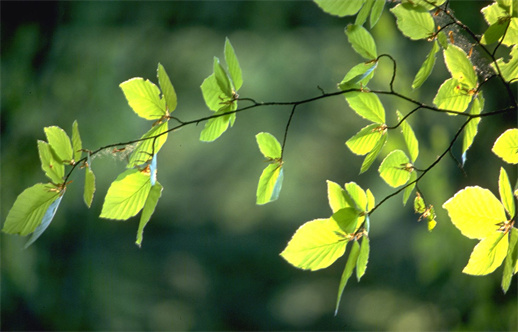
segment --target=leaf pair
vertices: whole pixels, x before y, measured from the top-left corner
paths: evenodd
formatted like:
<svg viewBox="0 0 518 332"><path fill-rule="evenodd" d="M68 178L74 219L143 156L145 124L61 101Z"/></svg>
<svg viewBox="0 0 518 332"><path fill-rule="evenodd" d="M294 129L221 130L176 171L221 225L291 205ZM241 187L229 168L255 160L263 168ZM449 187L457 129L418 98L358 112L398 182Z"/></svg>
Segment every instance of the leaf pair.
<svg viewBox="0 0 518 332"><path fill-rule="evenodd" d="M282 149L280 144L274 136L266 132L262 132L256 135L256 141L261 152L270 163L263 171L259 179L256 195L256 204L262 205L278 199L282 185L283 179L283 172Z"/></svg>

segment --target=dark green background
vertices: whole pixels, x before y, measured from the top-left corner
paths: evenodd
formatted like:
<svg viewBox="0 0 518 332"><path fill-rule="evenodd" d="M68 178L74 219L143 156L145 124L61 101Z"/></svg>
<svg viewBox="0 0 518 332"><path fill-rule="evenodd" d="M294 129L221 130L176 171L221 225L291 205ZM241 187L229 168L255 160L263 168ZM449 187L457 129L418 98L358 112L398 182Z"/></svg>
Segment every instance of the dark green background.
<svg viewBox="0 0 518 332"><path fill-rule="evenodd" d="M257 180L265 164L254 140L257 133L266 130L281 139L291 108L260 108L239 114L235 126L214 143L198 142L203 123L171 134L159 157L158 178L165 188L153 218L146 228L142 249L134 244L139 218L121 222L98 219L107 187L124 168L126 162L108 152L92 161L97 178L97 192L90 210L82 202L83 172L76 172L54 220L42 237L26 251L22 249L26 239L2 234L1 239L1 330L517 330L517 280L504 297L500 288L501 269L487 277L472 277L461 273L476 242L461 236L440 206L461 187L478 184L496 193L499 168L504 165L514 183L517 169L507 166L489 151L498 134L516 125L516 115L481 122L479 135L469 153L465 177L451 158L445 158L424 180L420 188L438 212L438 227L430 234L424 222L418 223L411 204L402 209L400 196L391 199L371 216L371 255L367 273L359 284L353 279L347 284L337 318L332 316L339 280L345 261L343 257L326 270L316 272L298 271L278 256L296 229L307 220L329 216L325 179L343 183L353 181L372 190L378 201L393 191L375 173L381 159L365 174L357 175L362 159L349 151L343 143L368 123L350 110L341 96L298 107L286 142L284 186L279 201L265 206L254 205ZM1 215L2 223L19 193L35 183L46 181L39 165L36 141L44 138L43 126L58 125L70 133L73 120L78 120L84 147L91 149L140 137L152 124L137 117L128 106L118 84L137 75L156 82L156 63L161 62L168 72L178 95L177 117L186 121L209 115L198 86L212 71L213 56L223 57L224 39L229 36L240 61L245 83L239 95L262 101L294 101L320 95L319 87L332 93L349 68L363 60L349 47L343 28L354 19L327 16L311 2L230 1L140 2L1 2ZM373 31L379 53L390 53L398 62L396 89L430 104L440 83L448 77L441 55L436 63L437 73L419 90L411 91L410 83L431 46L424 41L412 42L400 36L392 16L386 11ZM462 119L423 112L409 119L420 140L421 153L416 166L425 168L447 147ZM486 29L479 12L486 2L460 1L451 3L459 18L480 34ZM407 113L413 106L384 95L388 124L395 124L395 110ZM381 62L371 86L385 89L392 73L392 64L385 59ZM505 106L497 87L490 86L486 110ZM383 155L403 142L398 132L393 132ZM453 149L460 159L460 144ZM458 36L459 45L467 42Z"/></svg>

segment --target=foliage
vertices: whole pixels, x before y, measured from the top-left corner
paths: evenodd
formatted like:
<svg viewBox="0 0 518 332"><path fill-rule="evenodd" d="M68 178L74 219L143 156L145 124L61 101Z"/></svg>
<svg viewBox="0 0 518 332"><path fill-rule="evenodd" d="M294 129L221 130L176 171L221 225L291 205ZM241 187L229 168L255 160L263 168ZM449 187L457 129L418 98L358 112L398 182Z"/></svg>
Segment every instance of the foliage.
<svg viewBox="0 0 518 332"><path fill-rule="evenodd" d="M403 204L407 203L415 190L414 209L428 224L428 230L432 231L437 223L434 206L425 200L424 190L418 186L422 178L449 154L454 155L453 147L462 134L461 168L467 161L467 154L479 131L478 125L483 119L517 111L517 101L512 89L518 78L518 46L518 2L499 0L484 8L482 14L489 26L480 38L448 11L448 1L403 1L390 9L402 34L412 40L430 43L430 49L410 87L415 90L420 89L434 71L437 53L441 52L449 74L437 89L432 106L394 90L398 62L388 54L378 54L377 43L364 25L369 18L370 28L375 26L385 7L385 2L380 0L352 1L314 0L327 13L341 17L356 15L356 23L345 26L345 34L354 51L365 60L351 68L338 85L338 91L294 102L258 102L250 98L241 98L238 93L243 84L242 71L235 51L227 38L224 48L225 68L216 56L213 60L213 73L201 83L202 96L212 115L189 121L183 121L171 115L177 106L176 92L163 66L158 63L157 74L159 86L141 77L129 79L119 85L134 113L144 119L153 121L151 127L141 138L126 142L110 144L91 151L83 147L77 122L73 122L71 139L62 128L52 126L43 128L48 141L37 141L41 167L50 182L37 184L20 193L8 214L2 230L7 234L32 235L26 246L31 245L49 226L70 183L69 178L77 169L85 168L84 202L90 208L96 190L92 162L92 156L111 148L114 153L132 150L126 169L113 181L106 194L100 217L115 220L126 220L141 213L136 242L140 246L143 240L143 230L151 218L163 190L158 180L158 153L167 140L169 134L185 126L206 122L199 139L205 142L213 142L235 124L237 113L260 107L273 106L291 106L291 113L286 125L282 143L269 133L263 132L255 135L259 149L269 163L259 177L255 203L262 205L278 200L284 176L284 151L291 121L299 105L341 95L353 111L369 123L344 143L354 155L365 156L359 172L364 173L375 163L395 130L401 131L404 145L389 150L378 166L379 177L396 191L377 202L371 190L362 188L353 181L342 186L332 181L327 182L329 204L332 211L330 216L305 222L294 234L280 255L289 263L298 268L313 271L326 268L345 255L347 247L351 243L339 285L335 309L337 313L345 286L355 270L358 282L366 272L370 250L369 229L373 214L387 200L403 192ZM452 222L466 237L479 240L463 272L472 275L490 274L503 264L502 288L505 293L509 288L513 275L518 272L518 232L515 226L517 189L513 189L506 171L502 166L498 181L499 201L490 190L474 185L460 190L443 204ZM419 142L409 121L418 122L417 114L425 111L441 113L447 122L460 117L464 120L446 149L429 166L419 160ZM518 128L511 128L502 133L493 144L492 152L508 164L518 164ZM500 82L506 108L485 111L484 93L487 82L494 79ZM392 67L392 77L381 77L381 81L389 81L387 90L375 90L368 87L380 67L385 65L381 60L388 60ZM405 114L385 107L381 98L385 94L414 105L414 109ZM472 60L473 53L486 57L491 64L487 68L476 68ZM455 41L460 32L473 39L470 48ZM398 118L395 125L389 125L387 113L392 113ZM248 102L247 106L239 108L237 102ZM491 69L490 77L480 74Z"/></svg>

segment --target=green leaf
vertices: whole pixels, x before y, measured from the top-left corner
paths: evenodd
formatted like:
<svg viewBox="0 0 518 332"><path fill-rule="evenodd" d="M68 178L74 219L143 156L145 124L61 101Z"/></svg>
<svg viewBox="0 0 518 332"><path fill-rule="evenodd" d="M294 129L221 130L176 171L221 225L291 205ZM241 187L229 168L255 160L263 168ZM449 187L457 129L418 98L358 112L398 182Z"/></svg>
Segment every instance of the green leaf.
<svg viewBox="0 0 518 332"><path fill-rule="evenodd" d="M370 27L371 29L375 26L382 14L384 9L385 4L385 0L375 0L374 4L373 4L369 20L370 20Z"/></svg>
<svg viewBox="0 0 518 332"><path fill-rule="evenodd" d="M504 33L507 29L507 27L509 23L509 21L498 21L493 24L489 26L487 30L484 33L480 41L482 44L486 45L494 43L498 41L504 34Z"/></svg>
<svg viewBox="0 0 518 332"><path fill-rule="evenodd" d="M5 222L2 231L8 234L17 234L25 236L35 231L35 230L41 223L50 206L59 198L60 194L53 185L39 183L24 190L17 198L13 206L9 211Z"/></svg>
<svg viewBox="0 0 518 332"><path fill-rule="evenodd" d="M376 61L370 61L358 64L349 70L349 71L345 76L341 83L337 86L343 91L351 89L358 89L366 86L370 80L374 75L374 70L376 69L378 62Z"/></svg>
<svg viewBox="0 0 518 332"><path fill-rule="evenodd" d="M403 203L405 206L416 185L414 182L413 184L412 184L405 188L403 195ZM417 178L417 176L416 172L411 172L409 182L412 182L416 180Z"/></svg>
<svg viewBox="0 0 518 332"><path fill-rule="evenodd" d="M489 190L475 186L473 187L468 187L458 192L451 198L443 204L443 208L447 210L452 223L459 229L464 236L474 239L483 239L496 232L499 228L498 224L506 221L504 208L500 202Z"/></svg>
<svg viewBox="0 0 518 332"><path fill-rule="evenodd" d="M518 267L518 248L517 244L518 240L518 229L512 228L510 232L509 239L509 245L506 257L504 263L504 268L502 282L502 288L505 294L510 287L511 281L513 276L517 271L515 267Z"/></svg>
<svg viewBox="0 0 518 332"><path fill-rule="evenodd" d="M282 152L281 145L275 137L269 133L266 132L262 132L256 135L256 140L260 150L263 155L267 158L273 160L281 158Z"/></svg>
<svg viewBox="0 0 518 332"><path fill-rule="evenodd" d="M471 255L468 263L462 272L466 274L475 275L486 275L491 273L499 267L507 254L509 242L508 236L502 232L496 232L481 240L478 245L476 245Z"/></svg>
<svg viewBox="0 0 518 332"><path fill-rule="evenodd" d="M73 158L73 152L71 143L70 139L63 129L56 126L49 127L45 127L44 130L49 144L55 154L60 162L66 161L70 162Z"/></svg>
<svg viewBox="0 0 518 332"><path fill-rule="evenodd" d="M385 111L383 106L377 95L373 93L369 92L350 92L345 94L345 98L350 106L356 113L362 117L375 123L381 124L385 124Z"/></svg>
<svg viewBox="0 0 518 332"><path fill-rule="evenodd" d="M508 62L505 62L502 57L496 61L499 68L505 81L509 82L513 81L514 83L518 78L518 46L514 45L512 48L510 54L510 58ZM497 74L498 72L494 63L490 64Z"/></svg>
<svg viewBox="0 0 518 332"><path fill-rule="evenodd" d="M165 101L166 110L169 112L173 112L177 106L177 96L173 86L167 73L166 72L164 67L159 62L157 70L157 75L160 87L161 91L162 89L163 98Z"/></svg>
<svg viewBox="0 0 518 332"><path fill-rule="evenodd" d="M365 1L365 0L346 1L340 0L314 0L317 5L325 12L329 14L341 17L355 15L360 9Z"/></svg>
<svg viewBox="0 0 518 332"><path fill-rule="evenodd" d="M399 30L407 37L413 40L426 39L431 37L435 31L435 24L433 18L426 8L419 6L414 6L409 3L403 3L405 4L400 4L390 10L395 15L397 20L396 22Z"/></svg>
<svg viewBox="0 0 518 332"><path fill-rule="evenodd" d="M82 143L81 138L79 133L77 120L76 119L73 123L72 132L72 140L73 158L74 162L78 162L81 158L82 154Z"/></svg>
<svg viewBox="0 0 518 332"><path fill-rule="evenodd" d="M464 165L467 159L467 151L471 146L478 131L478 125L481 119L482 118L476 117L478 118L472 118L465 128L464 132L462 150L462 164ZM480 91L474 99L470 109L469 114L475 115L480 114L484 106L484 99L482 93Z"/></svg>
<svg viewBox="0 0 518 332"><path fill-rule="evenodd" d="M367 197L365 191L358 185L354 182L350 182L345 184L345 189L355 204L355 206L360 212L364 212L367 211Z"/></svg>
<svg viewBox="0 0 518 332"><path fill-rule="evenodd" d="M149 161L153 155L158 153L163 145L167 140L168 134L166 133L168 129L168 122L166 121L161 124L157 125L153 127L146 133L141 137L140 142L138 142L133 152L127 165L127 168L132 168L143 164ZM149 137L157 137L156 139Z"/></svg>
<svg viewBox="0 0 518 332"><path fill-rule="evenodd" d="M138 116L148 120L155 120L159 119L166 114L166 110L165 99L160 98L160 91L158 87L150 81L137 77L138 78L133 78L124 82L119 85L123 92L130 106Z"/></svg>
<svg viewBox="0 0 518 332"><path fill-rule="evenodd" d="M443 51L444 56L446 65L453 78L459 83L463 85L469 90L474 89L477 85L477 76L470 60L462 49L455 45L451 45Z"/></svg>
<svg viewBox="0 0 518 332"><path fill-rule="evenodd" d="M499 189L500 199L505 209L508 213L509 217L512 218L515 216L515 203L510 182L507 174L504 168L502 167L500 168L499 183L498 181Z"/></svg>
<svg viewBox="0 0 518 332"><path fill-rule="evenodd" d="M417 194L414 200L414 209L415 213L423 214L426 210L426 205L423 198L417 192Z"/></svg>
<svg viewBox="0 0 518 332"><path fill-rule="evenodd" d="M290 264L301 269L314 271L328 267L344 254L346 249L347 241L339 226L332 219L317 219L305 223L297 230L282 253L280 255Z"/></svg>
<svg viewBox="0 0 518 332"><path fill-rule="evenodd" d="M359 155L363 155L367 154L373 150L381 139L387 129L382 128L379 124L371 124L363 128L346 142L347 147L355 154Z"/></svg>
<svg viewBox="0 0 518 332"><path fill-rule="evenodd" d="M366 211L369 212L375 207L375 198L370 189L368 189L366 190L367 202L367 207Z"/></svg>
<svg viewBox="0 0 518 332"><path fill-rule="evenodd" d="M431 50L427 56L421 67L416 75L412 84L412 88L414 89L418 88L424 83L431 73L434 67L436 59L436 54L439 50L438 42L434 40L433 45Z"/></svg>
<svg viewBox="0 0 518 332"><path fill-rule="evenodd" d="M350 253L340 281L335 311L335 315L336 317L343 292L343 291L357 263L360 250L360 246L357 241L353 241L352 249Z"/></svg>
<svg viewBox="0 0 518 332"><path fill-rule="evenodd" d="M465 87L460 84L456 79L450 78L443 83L439 89L433 101L433 102L438 108L460 112L464 112L468 106L472 98L472 96Z"/></svg>
<svg viewBox="0 0 518 332"><path fill-rule="evenodd" d="M404 152L400 150L394 150L384 159L380 166L378 170L381 176L387 184L393 187L398 187L407 183L410 178L410 174L412 170L408 168L410 162L408 158Z"/></svg>
<svg viewBox="0 0 518 332"><path fill-rule="evenodd" d="M369 257L370 249L370 244L369 239L365 234L362 238L362 242L356 266L356 274L358 282L359 282L361 278L365 273L366 270Z"/></svg>
<svg viewBox="0 0 518 332"><path fill-rule="evenodd" d="M507 30L506 34L502 42L502 44L506 46L510 46L516 44L516 40L518 39L518 20L516 16L515 7L511 11L509 7L507 8L497 3L493 3L492 5L486 7L481 10L488 24L491 26L498 23L500 21L510 20L509 26Z"/></svg>
<svg viewBox="0 0 518 332"><path fill-rule="evenodd" d="M435 9L434 5L439 6L446 2L446 0L402 0L402 3L409 4L413 6L418 6L427 10L428 11Z"/></svg>
<svg viewBox="0 0 518 332"><path fill-rule="evenodd" d="M373 162L374 162L381 151L387 140L387 136L386 132L385 132L372 151L368 153L364 160L361 167L360 174L363 173L369 169Z"/></svg>
<svg viewBox="0 0 518 332"><path fill-rule="evenodd" d="M62 162L57 159L50 146L50 144L40 140L37 141L39 155L42 169L47 177L55 184L59 184L63 183L64 171L64 166Z"/></svg>
<svg viewBox="0 0 518 332"><path fill-rule="evenodd" d="M518 164L518 128L513 128L507 130L501 135L497 138L492 148L492 152L502 159L506 162L512 164Z"/></svg>
<svg viewBox="0 0 518 332"><path fill-rule="evenodd" d="M92 203L95 191L95 176L91 168L91 164L89 162L85 168L85 178L84 193L83 195L84 201L88 208L90 208Z"/></svg>
<svg viewBox="0 0 518 332"><path fill-rule="evenodd" d="M36 228L32 234L31 237L24 247L26 249L38 239L48 227L53 219L61 201L63 197L64 192L62 192L50 205L43 216L40 224Z"/></svg>
<svg viewBox="0 0 518 332"><path fill-rule="evenodd" d="M204 80L201 86L203 97L208 108L213 111L217 111L225 107L224 103L223 105L225 95L219 86L217 82L215 74L212 74Z"/></svg>
<svg viewBox="0 0 518 332"><path fill-rule="evenodd" d="M377 58L377 53L375 41L371 35L366 29L361 26L351 24L346 27L345 32L348 38L349 42L355 51L360 55L368 60L373 60Z"/></svg>
<svg viewBox="0 0 518 332"><path fill-rule="evenodd" d="M407 148L409 152L411 162L414 163L417 158L419 154L419 148L418 141L413 130L409 124L405 119L400 125L401 129ZM399 122L403 118L402 114L398 111L396 111Z"/></svg>
<svg viewBox="0 0 518 332"><path fill-rule="evenodd" d="M225 60L227 64L230 76L234 85L236 92L240 89L243 83L242 77L242 73L237 57L233 48L228 38L226 38L225 46L224 48Z"/></svg>
<svg viewBox="0 0 518 332"><path fill-rule="evenodd" d="M283 168L281 163L272 163L267 166L263 171L259 179L256 195L256 204L261 205L277 200L281 190L283 178Z"/></svg>
<svg viewBox="0 0 518 332"><path fill-rule="evenodd" d="M341 229L345 234L353 234L357 228L359 215L358 210L354 207L347 207L341 209L337 211L332 215L331 219L334 220Z"/></svg>
<svg viewBox="0 0 518 332"><path fill-rule="evenodd" d="M333 213L334 213L344 208L350 207L354 207L354 202L347 192L339 185L333 181L327 180L327 185L328 201Z"/></svg>
<svg viewBox="0 0 518 332"><path fill-rule="evenodd" d="M211 142L215 140L221 136L228 128L229 124L232 124L235 120L236 115L233 113L227 115L223 115L219 116L220 114L224 114L230 111L229 107L227 107L218 111L213 115L218 117L211 118L206 124L200 135L200 141Z"/></svg>
<svg viewBox="0 0 518 332"><path fill-rule="evenodd" d="M371 11L374 0L366 0L365 4L362 7L358 13L354 24L360 26L362 26L366 21L368 16Z"/></svg>
<svg viewBox="0 0 518 332"><path fill-rule="evenodd" d="M103 205L100 217L102 218L118 220L125 220L136 215L144 206L151 188L150 177L149 175L136 169L129 169L119 175L109 188Z"/></svg>
<svg viewBox="0 0 518 332"><path fill-rule="evenodd" d="M228 76L224 70L218 58L214 56L214 66L213 64L215 78L218 85L220 89L226 97L231 98L232 96L232 90Z"/></svg>
<svg viewBox="0 0 518 332"><path fill-rule="evenodd" d="M162 192L163 188L160 183L156 182L155 185L151 186L150 190L144 205L139 223L137 234L136 244L141 247L143 236L144 227L146 226L155 210L157 204Z"/></svg>
<svg viewBox="0 0 518 332"><path fill-rule="evenodd" d="M427 219L427 227L429 232L431 232L435 227L437 223L436 220L436 214L433 206L431 204L429 207L429 210L426 217Z"/></svg>

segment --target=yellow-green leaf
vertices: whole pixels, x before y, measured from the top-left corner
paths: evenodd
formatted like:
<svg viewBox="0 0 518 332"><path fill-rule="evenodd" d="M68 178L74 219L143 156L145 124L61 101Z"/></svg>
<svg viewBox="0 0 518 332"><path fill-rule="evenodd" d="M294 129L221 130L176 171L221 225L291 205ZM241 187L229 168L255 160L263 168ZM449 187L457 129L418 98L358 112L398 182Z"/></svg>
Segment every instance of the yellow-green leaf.
<svg viewBox="0 0 518 332"><path fill-rule="evenodd" d="M346 142L347 147L354 153L358 155L363 155L367 154L373 150L377 144L384 134L385 130L378 124L371 124L363 128Z"/></svg>
<svg viewBox="0 0 518 332"><path fill-rule="evenodd" d="M345 98L350 106L356 113L362 117L375 123L381 124L385 124L385 110L379 98L376 94L369 92L358 92L354 91L345 94Z"/></svg>
<svg viewBox="0 0 518 332"><path fill-rule="evenodd" d="M362 241L359 254L358 259L356 266L356 274L358 282L359 282L361 278L365 273L367 266L370 250L370 244L369 239L365 234L362 238Z"/></svg>
<svg viewBox="0 0 518 332"><path fill-rule="evenodd" d="M236 92L239 90L243 83L242 76L242 72L236 55L234 49L231 44L228 38L226 38L224 50L225 58L228 67L229 73L235 88Z"/></svg>
<svg viewBox="0 0 518 332"><path fill-rule="evenodd" d="M200 134L200 141L208 142L212 142L218 138L228 129L229 125L232 125L236 117L235 113L225 114L229 112L230 110L229 106L228 106L214 113L214 117L207 121L204 128Z"/></svg>
<svg viewBox="0 0 518 332"><path fill-rule="evenodd" d="M513 275L518 271L518 245L517 247L518 239L518 229L512 228L509 235L509 244L507 254L504 263L504 268L502 282L502 288L505 294L510 286Z"/></svg>
<svg viewBox="0 0 518 332"><path fill-rule="evenodd" d="M507 130L501 135L497 138L492 148L492 152L502 159L506 162L512 164L518 164L518 128L513 128Z"/></svg>
<svg viewBox="0 0 518 332"><path fill-rule="evenodd" d="M381 13L382 15L385 4L385 0L375 0L375 1L372 7L369 19L371 29L375 26L381 16Z"/></svg>
<svg viewBox="0 0 518 332"><path fill-rule="evenodd" d="M158 153L162 146L167 141L168 133L166 133L168 129L168 122L166 121L161 124L153 127L146 133L142 136L140 140L137 144L131 155L130 159L127 165L127 168L132 168L143 164L151 160L152 156ZM157 137L155 138L151 138L149 137Z"/></svg>
<svg viewBox="0 0 518 332"><path fill-rule="evenodd" d="M436 58L436 54L439 50L439 47L437 41L433 41L432 48L416 75L412 84L412 88L414 89L418 88L424 83L431 73L435 64Z"/></svg>
<svg viewBox="0 0 518 332"><path fill-rule="evenodd" d="M518 46L514 45L511 50L510 54L510 58L508 62L505 62L503 58L497 59L497 63L503 77L505 81L509 82L513 81L515 83L518 78ZM498 72L494 63L490 64L498 75Z"/></svg>
<svg viewBox="0 0 518 332"><path fill-rule="evenodd" d="M355 203L355 207L361 212L363 212L367 211L367 197L365 191L358 185L354 182L350 182L345 184L345 189L354 202Z"/></svg>
<svg viewBox="0 0 518 332"><path fill-rule="evenodd" d="M88 208L90 208L92 203L95 191L95 176L91 168L91 164L89 163L88 163L85 168L85 178L84 193L83 195L84 201Z"/></svg>
<svg viewBox="0 0 518 332"><path fill-rule="evenodd" d="M338 86L342 90L355 89L362 88L366 87L371 78L374 76L374 70L376 69L378 62L376 61L369 61L356 65L350 69L345 76Z"/></svg>
<svg viewBox="0 0 518 332"><path fill-rule="evenodd" d="M283 177L283 169L282 164L276 162L268 165L263 171L259 179L258 185L256 193L256 204L260 205L265 204L278 199L282 187Z"/></svg>
<svg viewBox="0 0 518 332"><path fill-rule="evenodd" d="M413 184L412 184L405 188L403 196L403 203L405 206L416 185L414 182ZM411 172L411 176L410 177L409 182L412 182L416 180L417 179L417 175L416 172Z"/></svg>
<svg viewBox="0 0 518 332"><path fill-rule="evenodd" d="M374 40L372 36L364 27L350 24L346 27L345 32L351 45L356 52L363 57L368 60L373 60L377 58L377 54L376 45Z"/></svg>
<svg viewBox="0 0 518 332"><path fill-rule="evenodd" d="M282 151L281 146L279 142L272 134L266 132L262 132L256 135L256 140L259 148L261 152L266 158L274 160L281 158Z"/></svg>
<svg viewBox="0 0 518 332"><path fill-rule="evenodd" d="M335 315L336 317L343 292L343 291L358 261L358 257L360 252L360 246L357 241L353 241L353 244L350 252L348 258L346 265L342 274L339 286L337 299L335 311Z"/></svg>
<svg viewBox="0 0 518 332"><path fill-rule="evenodd" d="M465 128L464 132L462 150L462 164L466 163L467 157L467 151L471 146L478 131L478 125L481 119L480 116L476 118L472 118ZM481 91L474 99L470 109L469 114L475 115L480 114L484 106L484 99Z"/></svg>
<svg viewBox="0 0 518 332"><path fill-rule="evenodd" d="M465 85L469 89L474 89L477 84L477 76L470 60L462 49L455 45L451 45L443 51L445 62L449 71L454 79L459 83Z"/></svg>
<svg viewBox="0 0 518 332"><path fill-rule="evenodd" d="M333 181L327 180L327 185L328 201L333 213L337 212L337 211L347 207L354 207L354 202L349 196L347 192L339 185Z"/></svg>
<svg viewBox="0 0 518 332"><path fill-rule="evenodd" d="M401 129L407 148L409 152L411 162L414 163L417 158L419 154L419 146L418 141L413 130L407 121L403 120L400 125ZM400 122L403 117L401 113L398 110L397 113L398 119Z"/></svg>
<svg viewBox="0 0 518 332"><path fill-rule="evenodd" d="M462 272L471 275L486 275L491 273L499 267L507 254L509 242L509 237L502 232L494 232L487 237L481 240L474 248L468 263Z"/></svg>
<svg viewBox="0 0 518 332"><path fill-rule="evenodd" d="M157 204L162 192L163 188L160 183L156 182L151 188L148 196L146 200L144 205L139 223L137 234L136 244L140 247L142 243L144 227L146 226L155 210Z"/></svg>
<svg viewBox="0 0 518 332"><path fill-rule="evenodd" d="M460 112L464 112L468 106L472 98L472 96L469 92L466 86L463 85L454 78L450 78L445 81L440 87L433 101L433 102L438 108Z"/></svg>
<svg viewBox="0 0 518 332"><path fill-rule="evenodd" d="M63 183L64 171L64 165L53 152L49 144L43 141L39 140L37 142L39 156L40 158L42 170L44 171L46 176L55 184L59 184Z"/></svg>
<svg viewBox="0 0 518 332"><path fill-rule="evenodd" d="M166 107L165 99L160 98L160 90L156 85L148 80L137 77L138 78L133 78L124 82L119 85L123 92L130 106L137 115L148 120L155 120L159 119L166 114Z"/></svg>
<svg viewBox="0 0 518 332"><path fill-rule="evenodd" d="M435 31L435 24L433 18L426 8L419 6L414 6L408 2L403 4L400 4L390 10L396 17L398 29L406 36L413 40L426 39L433 35Z"/></svg>
<svg viewBox="0 0 518 332"><path fill-rule="evenodd" d="M363 162L360 170L360 174L363 173L369 169L373 162L374 162L381 151L387 140L387 138L388 134L385 132L375 146L372 151L368 153Z"/></svg>
<svg viewBox="0 0 518 332"><path fill-rule="evenodd" d="M45 127L44 130L49 144L59 161L72 161L73 157L72 145L70 139L64 130L56 126L52 126L50 127Z"/></svg>
<svg viewBox="0 0 518 332"><path fill-rule="evenodd" d="M354 15L359 11L365 1L365 0L346 1L340 0L314 0L315 3L325 12L329 14L341 17L347 16Z"/></svg>
<svg viewBox="0 0 518 332"><path fill-rule="evenodd" d="M175 92L174 88L166 71L164 67L159 62L157 70L157 75L161 91L162 91L163 99L165 99L166 108L168 112L172 112L176 109L177 105L177 96Z"/></svg>
<svg viewBox="0 0 518 332"><path fill-rule="evenodd" d="M73 158L75 162L77 162L81 159L82 153L82 143L81 138L79 133L77 120L76 119L73 123L72 132L72 140Z"/></svg>
<svg viewBox="0 0 518 332"><path fill-rule="evenodd" d="M394 150L384 159L380 166L378 170L381 176L387 184L393 187L398 187L407 183L410 177L412 170L409 166L411 166L408 158L404 152L400 150Z"/></svg>
<svg viewBox="0 0 518 332"><path fill-rule="evenodd" d="M515 216L515 203L511 187L507 173L504 168L500 167L499 184L499 192L501 201L508 214L511 218Z"/></svg>

